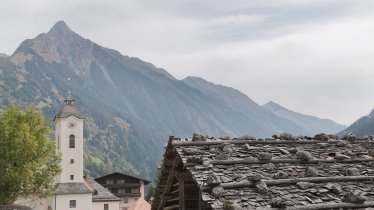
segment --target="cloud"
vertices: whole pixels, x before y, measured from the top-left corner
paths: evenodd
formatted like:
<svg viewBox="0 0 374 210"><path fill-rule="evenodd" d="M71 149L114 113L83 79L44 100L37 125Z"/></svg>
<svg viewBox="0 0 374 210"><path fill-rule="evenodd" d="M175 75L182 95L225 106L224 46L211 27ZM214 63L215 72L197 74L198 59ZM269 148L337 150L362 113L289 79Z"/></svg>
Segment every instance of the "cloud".
<svg viewBox="0 0 374 210"><path fill-rule="evenodd" d="M374 107L374 100L371 93L371 81L374 76L372 72L374 49L373 43L374 31L373 18L374 2L370 0L353 1L349 0L250 0L227 1L223 0L186 0L182 1L162 0L155 2L151 0L132 1L128 0L57 0L53 1L35 0L10 0L1 2L0 23L2 30L0 34L1 51L11 54L23 39L31 38L42 32L46 32L57 21L63 19L74 31L104 46L118 50L124 54L138 57L164 68L180 79L190 75L200 76L214 82L237 88L261 104L271 100L278 102L293 110L333 119L346 124L367 113Z"/></svg>

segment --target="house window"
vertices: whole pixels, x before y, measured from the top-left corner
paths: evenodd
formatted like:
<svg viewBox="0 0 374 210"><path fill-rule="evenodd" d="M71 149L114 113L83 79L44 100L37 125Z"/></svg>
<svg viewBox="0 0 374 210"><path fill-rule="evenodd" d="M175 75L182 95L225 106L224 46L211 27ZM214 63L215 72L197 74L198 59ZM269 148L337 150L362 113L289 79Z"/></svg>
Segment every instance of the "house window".
<svg viewBox="0 0 374 210"><path fill-rule="evenodd" d="M104 204L104 210L109 210L109 204Z"/></svg>
<svg viewBox="0 0 374 210"><path fill-rule="evenodd" d="M125 189L118 189L118 194L125 194L126 193Z"/></svg>
<svg viewBox="0 0 374 210"><path fill-rule="evenodd" d="M108 179L107 181L106 179L106 184L114 184L114 181L110 179Z"/></svg>
<svg viewBox="0 0 374 210"><path fill-rule="evenodd" d="M75 148L75 136L74 135L70 135L69 138L69 148Z"/></svg>
<svg viewBox="0 0 374 210"><path fill-rule="evenodd" d="M139 188L132 188L131 191L131 193L138 194L139 192Z"/></svg>
<svg viewBox="0 0 374 210"><path fill-rule="evenodd" d="M70 200L70 208L76 208L76 200Z"/></svg>
<svg viewBox="0 0 374 210"><path fill-rule="evenodd" d="M125 182L125 180L123 179L119 179L121 180L117 180L117 184L124 184Z"/></svg>
<svg viewBox="0 0 374 210"><path fill-rule="evenodd" d="M57 149L60 149L60 136L57 137L58 140L57 145Z"/></svg>
<svg viewBox="0 0 374 210"><path fill-rule="evenodd" d="M74 180L74 175L70 175L70 180Z"/></svg>
<svg viewBox="0 0 374 210"><path fill-rule="evenodd" d="M124 198L123 202L127 204L128 202L128 198Z"/></svg>
<svg viewBox="0 0 374 210"><path fill-rule="evenodd" d="M74 159L70 159L70 164L74 164Z"/></svg>

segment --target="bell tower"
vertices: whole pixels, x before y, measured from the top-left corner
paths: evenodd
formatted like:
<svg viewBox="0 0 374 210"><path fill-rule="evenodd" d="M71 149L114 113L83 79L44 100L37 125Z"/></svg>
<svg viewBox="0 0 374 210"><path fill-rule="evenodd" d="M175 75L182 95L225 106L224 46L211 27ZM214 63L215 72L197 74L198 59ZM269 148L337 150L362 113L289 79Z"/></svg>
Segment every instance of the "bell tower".
<svg viewBox="0 0 374 210"><path fill-rule="evenodd" d="M83 182L83 125L84 119L75 105L75 101L72 99L65 99L65 105L55 117L56 131L56 136L57 144L56 151L62 155L61 164L62 173L58 177L56 181L60 183L69 182Z"/></svg>
<svg viewBox="0 0 374 210"><path fill-rule="evenodd" d="M70 78L68 78L69 88L68 95L64 101L64 105L60 111L56 115L54 119L55 125L56 153L61 154L61 173L56 178L56 188L54 192L54 205L53 210L64 210L72 208L92 210L92 189L86 185L83 172L84 167L83 152L83 126L84 118L71 95L70 86Z"/></svg>

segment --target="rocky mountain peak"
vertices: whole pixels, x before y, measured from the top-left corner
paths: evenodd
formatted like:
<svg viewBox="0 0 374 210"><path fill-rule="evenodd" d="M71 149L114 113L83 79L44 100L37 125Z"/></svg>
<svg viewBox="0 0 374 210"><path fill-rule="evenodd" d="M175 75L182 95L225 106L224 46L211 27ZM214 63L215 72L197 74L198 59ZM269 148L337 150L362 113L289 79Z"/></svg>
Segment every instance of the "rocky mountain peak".
<svg viewBox="0 0 374 210"><path fill-rule="evenodd" d="M263 106L263 107L268 108L274 109L277 110L285 110L287 109L283 107L279 104L272 101L270 101L264 105Z"/></svg>
<svg viewBox="0 0 374 210"><path fill-rule="evenodd" d="M61 21L56 22L53 27L52 27L48 33L48 35L66 35L72 33L74 33L67 25L63 20L59 20Z"/></svg>

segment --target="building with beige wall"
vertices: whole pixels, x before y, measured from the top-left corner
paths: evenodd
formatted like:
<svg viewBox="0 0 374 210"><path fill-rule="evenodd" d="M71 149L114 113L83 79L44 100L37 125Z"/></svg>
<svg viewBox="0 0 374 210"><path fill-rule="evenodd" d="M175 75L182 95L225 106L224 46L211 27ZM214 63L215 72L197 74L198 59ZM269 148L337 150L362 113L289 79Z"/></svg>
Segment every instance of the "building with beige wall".
<svg viewBox="0 0 374 210"><path fill-rule="evenodd" d="M127 210L137 205L139 198L144 203L144 189L146 184L150 183L149 181L144 179L129 175L122 173L116 172L102 176L95 179L98 183L108 189L112 193L121 199L120 210Z"/></svg>

